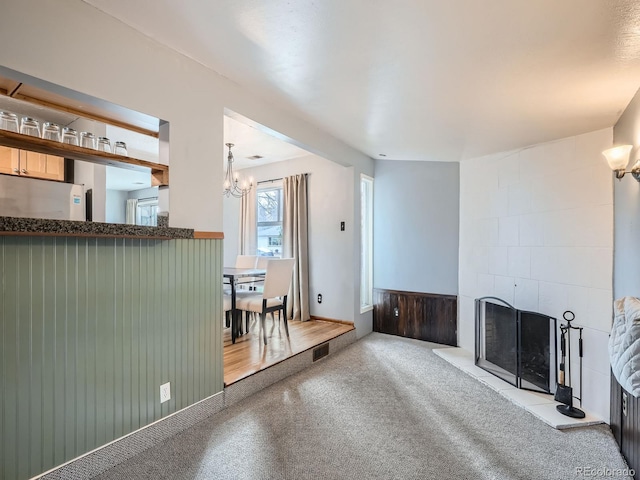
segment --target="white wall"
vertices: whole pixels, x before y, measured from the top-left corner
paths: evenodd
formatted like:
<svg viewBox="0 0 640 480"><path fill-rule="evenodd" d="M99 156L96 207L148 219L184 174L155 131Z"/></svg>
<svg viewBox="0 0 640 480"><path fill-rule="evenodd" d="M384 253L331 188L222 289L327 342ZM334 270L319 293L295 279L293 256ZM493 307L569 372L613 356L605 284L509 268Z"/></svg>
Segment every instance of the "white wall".
<svg viewBox="0 0 640 480"><path fill-rule="evenodd" d="M149 188L144 188L136 190L125 192L126 194L125 198L130 199L142 199L155 198L159 197L159 187L147 187Z"/></svg>
<svg viewBox="0 0 640 480"><path fill-rule="evenodd" d="M374 288L456 295L458 290L459 163L376 160L374 198Z"/></svg>
<svg viewBox="0 0 640 480"><path fill-rule="evenodd" d="M207 68L141 34L128 26L80 0L58 2L51 0L26 0L18 2L5 2L0 17L0 44L12 47L0 49L0 65L170 122L170 143L171 191L170 222L172 226L219 232L222 228L222 200L218 189L210 186L222 184L223 174L222 162L214 162L223 143L223 112L228 108L277 131L331 160L356 167L357 172L373 173L373 160L291 113L224 78ZM53 54L42 45L54 45L73 50L73 55ZM186 84L189 88L176 88Z"/></svg>
<svg viewBox="0 0 640 480"><path fill-rule="evenodd" d="M373 176L373 160L267 98L263 98L185 56L170 49L80 0L23 0L4 3L0 20L0 44L12 47L0 49L0 65L67 88L165 120L170 123L169 136L170 187L169 226L190 228L203 231L222 231L223 223L221 187L224 173L221 155L223 140L223 117L226 108L271 129L306 149L334 162L353 167L353 189L358 186L360 172ZM354 291L359 291L360 256L354 255L351 264L341 266ZM372 315L359 315L359 299L352 296L351 315L363 332L371 329ZM359 196L354 196L350 204L343 207L352 216L359 212L360 205ZM72 55L53 54L42 45L56 45L73 51ZM350 251L359 247L359 230L351 238ZM166 158L161 147L161 161Z"/></svg>
<svg viewBox="0 0 640 480"><path fill-rule="evenodd" d="M353 168L346 167L314 155L238 171L242 178L252 177L256 182L280 178L294 174L309 173L308 180L309 250L310 286L310 311L313 316L350 321L354 321L359 336L369 333L372 327L371 323L354 316L352 305L360 291L355 289L350 265L354 264L354 257L359 256L359 250L354 250L354 235L359 232L359 227L354 220L353 208L354 194ZM225 265L233 265L238 251L238 224L240 199L224 198ZM318 304L316 300L318 292L323 295L323 304ZM344 232L340 231L340 221L346 221L346 228Z"/></svg>
<svg viewBox="0 0 640 480"><path fill-rule="evenodd" d="M224 266L231 266L235 265L235 261L239 251L239 227L240 205L240 200L232 197L228 198L223 198L223 226L224 242L223 246ZM247 174L247 170L238 170L239 175L244 179ZM255 173L251 173L254 179L254 185L257 180L255 178Z"/></svg>
<svg viewBox="0 0 640 480"><path fill-rule="evenodd" d="M106 222L105 216L107 200L106 180L107 172L107 168L105 165L93 164L88 162L74 161L74 183L82 185L85 193L89 190L92 190L92 221L99 222Z"/></svg>
<svg viewBox="0 0 640 480"><path fill-rule="evenodd" d="M124 191L114 190L106 190L105 221L109 223L125 223L126 219L126 203L128 196L128 192Z"/></svg>
<svg viewBox="0 0 640 480"><path fill-rule="evenodd" d="M575 325L584 327L584 409L608 421L609 417L609 367L607 346L612 314L613 202L612 174L600 152L612 145L612 128L522 149L461 162L460 183L459 344L469 351L474 351L474 299L486 295L496 296L521 309L536 311L556 317L561 322L564 310L572 310L576 316ZM577 358L572 365L577 374Z"/></svg>
<svg viewBox="0 0 640 480"><path fill-rule="evenodd" d="M624 296L640 297L640 256L638 252L640 236L640 185L628 174L619 181L614 181L615 240L614 257L614 298L620 298ZM633 145L627 170L631 169L640 155L640 89L614 127L614 145L629 144Z"/></svg>

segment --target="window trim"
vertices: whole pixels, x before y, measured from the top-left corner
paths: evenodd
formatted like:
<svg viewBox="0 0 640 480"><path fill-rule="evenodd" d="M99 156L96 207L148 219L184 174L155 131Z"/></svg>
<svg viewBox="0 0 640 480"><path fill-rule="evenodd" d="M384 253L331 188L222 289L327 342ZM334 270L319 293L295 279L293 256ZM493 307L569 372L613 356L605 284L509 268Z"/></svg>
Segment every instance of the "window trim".
<svg viewBox="0 0 640 480"><path fill-rule="evenodd" d="M280 226L282 230L284 223L284 198L283 185L281 181L274 181L267 185L258 186L256 193L256 219L255 223L256 227L256 255L260 255L259 246L259 241L260 237L259 232L260 227ZM279 204L279 209L278 216L280 217L280 221L269 221L261 222L258 220L259 216L259 204L258 197L260 192L267 190L279 190L278 200ZM282 231L279 257L281 258L283 254L282 245L284 242L284 231ZM268 245L267 248L272 247Z"/></svg>
<svg viewBox="0 0 640 480"><path fill-rule="evenodd" d="M361 202L360 209L360 257L361 261L360 270L360 313L362 314L370 311L374 309L373 300L373 212L374 178L362 173L360 175L360 198ZM367 217L366 226L363 220L363 211L365 206L362 199L363 195L363 184L368 184L367 206L368 208L366 212ZM364 267L362 263L364 254L364 245L365 239L367 242L367 259L368 267L366 280L364 277ZM368 291L368 303L364 303L363 292L366 287Z"/></svg>
<svg viewBox="0 0 640 480"><path fill-rule="evenodd" d="M136 204L135 221L135 225L146 226L157 226L157 215L159 208L159 197L150 197L148 198L138 199ZM152 223L149 225L143 225L141 218L141 210L145 207L155 207L155 214L149 217L153 219Z"/></svg>

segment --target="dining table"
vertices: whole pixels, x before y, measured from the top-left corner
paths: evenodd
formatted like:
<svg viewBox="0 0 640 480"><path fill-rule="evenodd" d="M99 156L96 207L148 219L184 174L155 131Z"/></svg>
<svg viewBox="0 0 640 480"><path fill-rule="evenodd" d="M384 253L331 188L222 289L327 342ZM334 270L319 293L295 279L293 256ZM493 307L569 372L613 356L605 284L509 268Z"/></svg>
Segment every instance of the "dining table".
<svg viewBox="0 0 640 480"><path fill-rule="evenodd" d="M266 269L250 268L223 267L223 277L226 283L230 285L231 291L231 335L232 343L235 343L236 339L243 334L241 326L241 312L236 307L236 299L238 286L238 282L240 279L255 278L263 280L266 275Z"/></svg>

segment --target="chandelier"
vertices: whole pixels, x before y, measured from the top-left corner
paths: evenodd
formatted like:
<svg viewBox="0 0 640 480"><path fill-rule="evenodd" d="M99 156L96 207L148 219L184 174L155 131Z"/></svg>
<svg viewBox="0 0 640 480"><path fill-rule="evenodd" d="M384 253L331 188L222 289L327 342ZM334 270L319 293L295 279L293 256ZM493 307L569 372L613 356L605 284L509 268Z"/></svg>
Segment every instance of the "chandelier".
<svg viewBox="0 0 640 480"><path fill-rule="evenodd" d="M253 182L250 178L248 186L246 181L240 182L237 172L234 176L233 167L234 158L231 149L234 145L233 143L226 143L226 145L229 149L227 160L227 166L225 178L223 186L223 195L227 197L231 197L240 198L247 195L251 190L253 186Z"/></svg>

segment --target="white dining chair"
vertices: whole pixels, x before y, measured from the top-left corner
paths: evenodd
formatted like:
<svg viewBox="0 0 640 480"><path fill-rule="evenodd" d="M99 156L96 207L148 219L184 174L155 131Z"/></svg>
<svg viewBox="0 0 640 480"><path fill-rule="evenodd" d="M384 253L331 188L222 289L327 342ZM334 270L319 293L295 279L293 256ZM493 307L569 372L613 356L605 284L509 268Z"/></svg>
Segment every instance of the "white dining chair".
<svg viewBox="0 0 640 480"><path fill-rule="evenodd" d="M257 255L237 255L236 259L235 268L256 268ZM236 282L237 287L241 289L249 289L254 281L252 277L243 277Z"/></svg>
<svg viewBox="0 0 640 480"><path fill-rule="evenodd" d="M269 260L275 257L259 256L258 255L256 263L256 269L266 270ZM253 290L262 290L264 283L264 277L255 277L253 285Z"/></svg>
<svg viewBox="0 0 640 480"><path fill-rule="evenodd" d="M266 269L268 264L270 260L274 258L275 257L265 256L257 256L256 264L256 268L259 269Z"/></svg>
<svg viewBox="0 0 640 480"><path fill-rule="evenodd" d="M237 308L246 312L254 312L260 314L260 322L263 333L264 344L267 345L267 338L265 324L266 314L276 312L282 311L287 338L289 335L286 311L287 305L287 296L291 283L293 270L295 259L281 259L273 258L268 261L266 272L266 276L262 293L257 293L244 296L236 301Z"/></svg>
<svg viewBox="0 0 640 480"><path fill-rule="evenodd" d="M264 282L264 277L251 277L251 284L249 287L249 291L257 291L261 292L263 288ZM274 257L262 256L257 256L255 268L262 270L266 270L269 260ZM252 323L255 315L258 315L254 312L246 312L247 319L246 320L246 327L247 333L249 330L249 315L251 318ZM271 312L272 319L275 321L274 313Z"/></svg>
<svg viewBox="0 0 640 480"><path fill-rule="evenodd" d="M224 294L223 295L223 310L225 318L225 325L227 328L231 326L231 318L230 318L232 307L232 300L230 295Z"/></svg>
<svg viewBox="0 0 640 480"><path fill-rule="evenodd" d="M257 255L237 255L236 259L235 268L255 268L257 260Z"/></svg>
<svg viewBox="0 0 640 480"><path fill-rule="evenodd" d="M232 325L232 317L233 313L232 304L232 297L230 292L224 292L223 295L223 308L225 319L225 327L227 328ZM253 292L245 291L236 291L236 310L242 310L238 306L239 299L251 294ZM240 311L239 323L240 332L242 332L242 316ZM247 318L245 328L247 334L249 331L249 318Z"/></svg>

